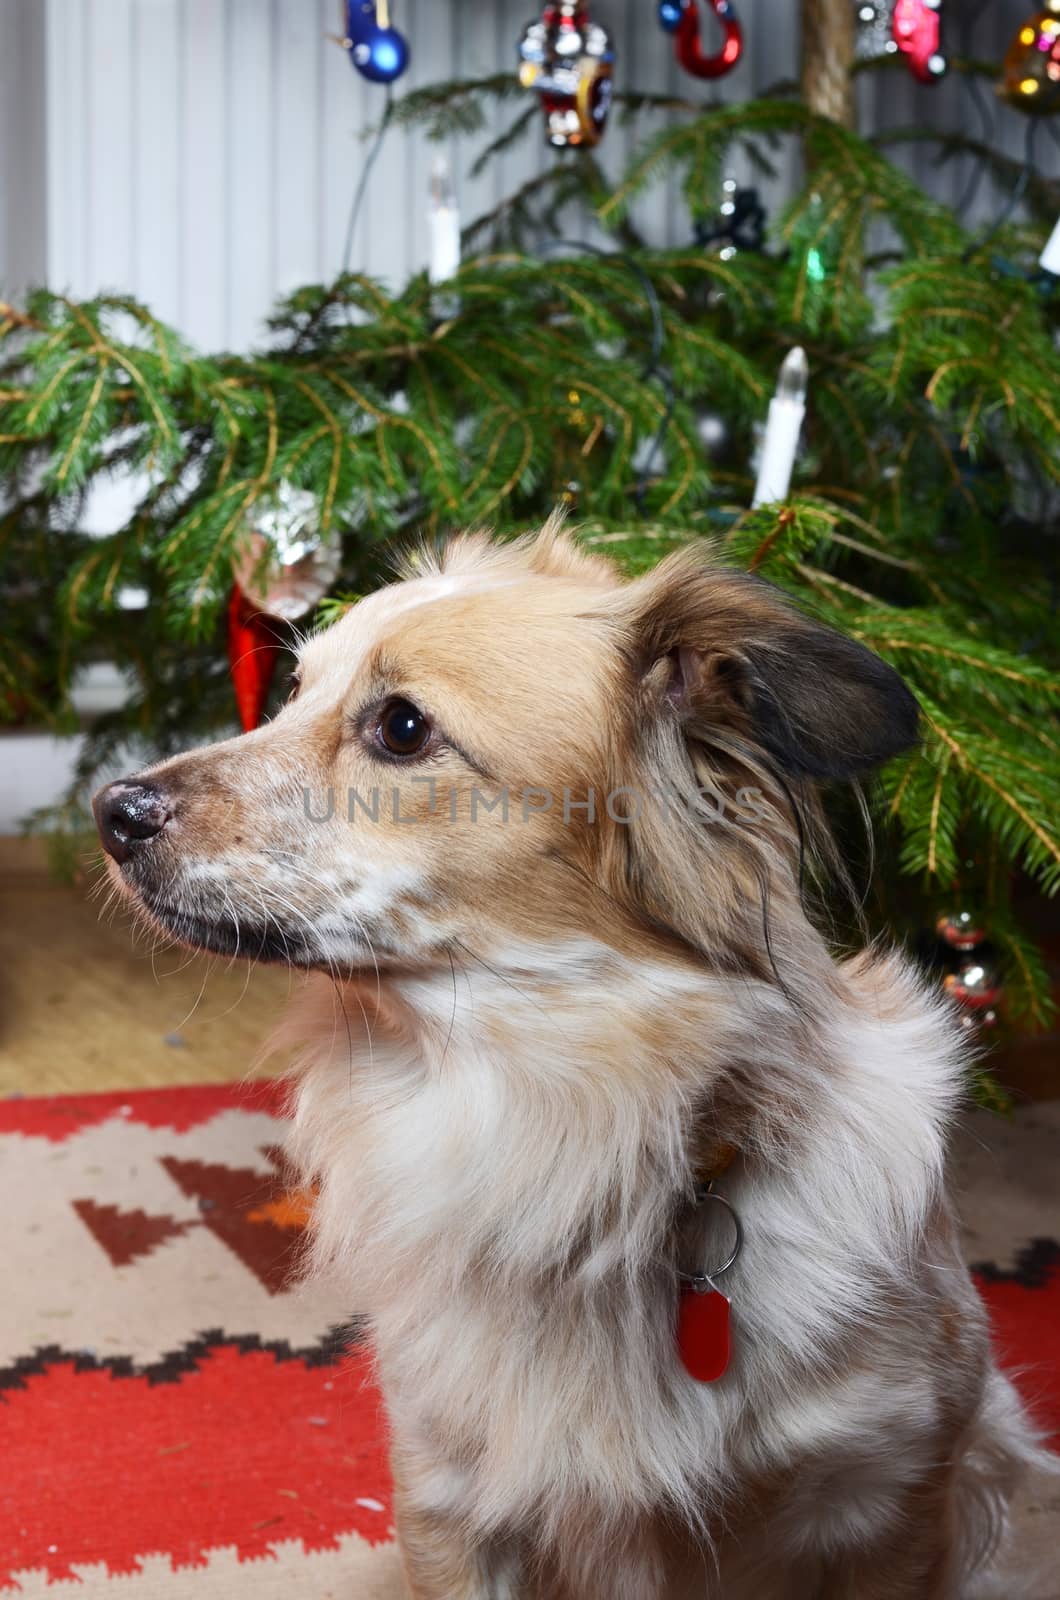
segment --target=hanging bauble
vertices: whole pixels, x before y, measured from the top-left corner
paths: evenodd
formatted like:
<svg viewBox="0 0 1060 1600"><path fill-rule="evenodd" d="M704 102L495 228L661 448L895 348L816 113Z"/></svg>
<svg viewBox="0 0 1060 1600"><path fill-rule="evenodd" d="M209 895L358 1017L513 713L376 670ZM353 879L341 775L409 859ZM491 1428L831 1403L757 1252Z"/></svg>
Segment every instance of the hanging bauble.
<svg viewBox="0 0 1060 1600"><path fill-rule="evenodd" d="M857 60L872 60L881 56L897 52L898 46L894 38L889 0L854 0L855 21L856 25L855 54Z"/></svg>
<svg viewBox="0 0 1060 1600"><path fill-rule="evenodd" d="M1000 1019L998 1011L991 1006L981 1010L967 1009L962 1007L958 1019L959 1025L964 1032L978 1034L985 1030L994 1029L998 1024Z"/></svg>
<svg viewBox="0 0 1060 1600"><path fill-rule="evenodd" d="M988 936L982 920L971 911L966 909L951 909L940 914L936 922L936 932L949 948L964 952L970 951L985 941Z"/></svg>
<svg viewBox="0 0 1060 1600"><path fill-rule="evenodd" d="M1049 113L1060 109L1060 0L1048 0L1046 7L1028 19L1018 31L1004 58L1000 91L1011 104L1031 113Z"/></svg>
<svg viewBox="0 0 1060 1600"><path fill-rule="evenodd" d="M708 0L722 31L721 48L710 56L704 52L700 29L700 15L697 0L661 0L658 9L659 21L665 30L674 34L676 59L685 70L698 78L713 79L724 75L735 67L743 54L743 31L731 0Z"/></svg>
<svg viewBox="0 0 1060 1600"><path fill-rule="evenodd" d="M759 252L764 248L766 212L755 187L739 188L735 179L729 177L723 181L723 196L717 217L701 219L694 224L694 234L697 244L705 248L716 248L722 259L729 259L739 251Z"/></svg>
<svg viewBox="0 0 1060 1600"><path fill-rule="evenodd" d="M528 24L519 43L519 83L538 92L544 114L548 142L558 148L596 145L602 136L611 102L614 54L607 30L590 19L588 7L582 0L565 0L561 3L547 5L540 20Z"/></svg>
<svg viewBox="0 0 1060 1600"><path fill-rule="evenodd" d="M895 0L892 18L893 39L899 49L905 56L913 76L921 83L930 84L938 81L946 73L947 63L940 49L940 22L941 0Z"/></svg>
<svg viewBox="0 0 1060 1600"><path fill-rule="evenodd" d="M715 411L704 409L696 414L695 427L697 436L706 456L712 460L720 459L729 443L729 429L726 419Z"/></svg>
<svg viewBox="0 0 1060 1600"><path fill-rule="evenodd" d="M388 0L346 0L346 35L342 42L356 70L370 82L390 84L401 76L409 65L410 53L407 39L391 25Z"/></svg>
<svg viewBox="0 0 1060 1600"><path fill-rule="evenodd" d="M228 652L232 679L241 727L248 732L259 726L263 717L273 672L282 647L275 624L250 602L237 583L233 588L228 607L227 622Z"/></svg>
<svg viewBox="0 0 1060 1600"><path fill-rule="evenodd" d="M322 536L320 525L319 497L282 479L274 490L254 503L247 514L245 535L238 545L233 565L236 582L257 610L268 616L294 622L308 614L329 591L337 577L341 562L340 541Z"/></svg>
<svg viewBox="0 0 1060 1600"><path fill-rule="evenodd" d="M963 1007L976 1012L984 1012L995 1007L1001 999L1002 989L1000 976L994 962L981 955L970 955L961 960L956 971L947 974L943 980L943 987L949 997Z"/></svg>

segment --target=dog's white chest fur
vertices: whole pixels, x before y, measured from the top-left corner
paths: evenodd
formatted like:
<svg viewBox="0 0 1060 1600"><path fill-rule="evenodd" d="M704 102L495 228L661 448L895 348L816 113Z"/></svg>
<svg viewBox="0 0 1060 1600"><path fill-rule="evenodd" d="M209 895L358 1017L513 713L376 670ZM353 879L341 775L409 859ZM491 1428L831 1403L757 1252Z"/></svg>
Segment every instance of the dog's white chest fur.
<svg viewBox="0 0 1060 1600"><path fill-rule="evenodd" d="M532 1523L557 1546L583 1518L612 1531L669 1507L723 1548L723 1528L743 1484L792 1481L771 1532L793 1558L864 1537L894 1516L904 1491L928 1466L944 1406L955 1403L933 1349L916 1338L925 1292L967 1307L972 1291L953 1247L940 1193L945 1130L961 1078L950 1026L897 963L863 961L834 987L813 1060L774 994L740 992L738 1005L719 982L669 968L635 970L609 952L588 946L544 954L513 952L503 971L404 982L401 997L418 1023L357 1027L353 1062L326 999L298 1088L295 1146L301 1165L318 1178L317 1249L347 1276L354 1307L369 1316L396 1438L417 1455L419 1493L429 1511L459 1517L486 1536ZM733 1364L720 1382L703 1386L687 1376L675 1351L672 1234L675 1198L691 1191L688 1128L714 1091L723 1117L737 1079L742 1120L741 1153L723 1184L745 1227L745 1248L725 1283L733 1303ZM769 1592L753 1561L747 1581L759 1598ZM346 1007L359 1021L363 994Z"/></svg>

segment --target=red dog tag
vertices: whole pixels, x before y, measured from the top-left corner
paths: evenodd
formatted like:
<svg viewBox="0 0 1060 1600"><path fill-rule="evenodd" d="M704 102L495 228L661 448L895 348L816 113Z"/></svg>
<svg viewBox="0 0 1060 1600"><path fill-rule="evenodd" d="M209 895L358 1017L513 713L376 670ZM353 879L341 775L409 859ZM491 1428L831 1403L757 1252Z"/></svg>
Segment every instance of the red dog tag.
<svg viewBox="0 0 1060 1600"><path fill-rule="evenodd" d="M721 1377L727 1369L730 1358L730 1300L718 1290L699 1293L690 1285L683 1285L680 1291L677 1338L679 1354L689 1375L700 1382L712 1382Z"/></svg>

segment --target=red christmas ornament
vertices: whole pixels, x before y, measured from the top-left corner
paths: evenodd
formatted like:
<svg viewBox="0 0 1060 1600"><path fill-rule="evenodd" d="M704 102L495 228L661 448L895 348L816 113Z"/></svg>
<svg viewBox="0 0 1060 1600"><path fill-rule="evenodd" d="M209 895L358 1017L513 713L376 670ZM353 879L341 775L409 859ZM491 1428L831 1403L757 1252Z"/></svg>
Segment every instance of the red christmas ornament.
<svg viewBox="0 0 1060 1600"><path fill-rule="evenodd" d="M710 4L723 31L722 47L713 55L704 53L701 37L699 9L696 0L662 0L659 9L661 26L675 34L675 54L680 65L693 76L710 80L724 75L734 68L743 54L743 30L730 0L710 0Z"/></svg>
<svg viewBox="0 0 1060 1600"><path fill-rule="evenodd" d="M228 608L228 649L231 673L240 721L244 731L248 732L258 727L261 722L276 661L282 649L275 635L275 624L249 602L237 583L233 588Z"/></svg>
<svg viewBox="0 0 1060 1600"><path fill-rule="evenodd" d="M921 83L930 84L936 82L946 71L947 63L940 51L940 22L941 0L895 0L892 22L893 39L906 58L913 76Z"/></svg>

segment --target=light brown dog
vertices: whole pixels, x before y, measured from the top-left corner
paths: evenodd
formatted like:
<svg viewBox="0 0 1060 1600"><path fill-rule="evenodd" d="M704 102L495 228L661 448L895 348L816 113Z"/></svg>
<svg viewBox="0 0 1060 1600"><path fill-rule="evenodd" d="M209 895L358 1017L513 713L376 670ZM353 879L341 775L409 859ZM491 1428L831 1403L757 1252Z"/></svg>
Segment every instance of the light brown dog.
<svg viewBox="0 0 1060 1600"><path fill-rule="evenodd" d="M893 671L861 647L797 614L776 591L689 550L632 583L552 529L509 546L468 536L304 645L297 696L262 730L176 759L103 791L95 805L115 876L153 922L194 946L286 961L314 972L287 1025L299 1055L293 1151L319 1189L314 1251L347 1276L351 1306L369 1317L392 1427L399 1535L411 1593L419 1600L674 1600L944 1600L993 1592L1017 1600L1019 1582L989 1578L1012 1485L1037 1448L1014 1392L993 1366L982 1309L958 1253L944 1187L945 1145L963 1081L959 1046L949 1015L897 956L867 953L838 964L805 912L803 877L827 848L814 789L823 780L855 778L916 740L917 706Z"/></svg>

